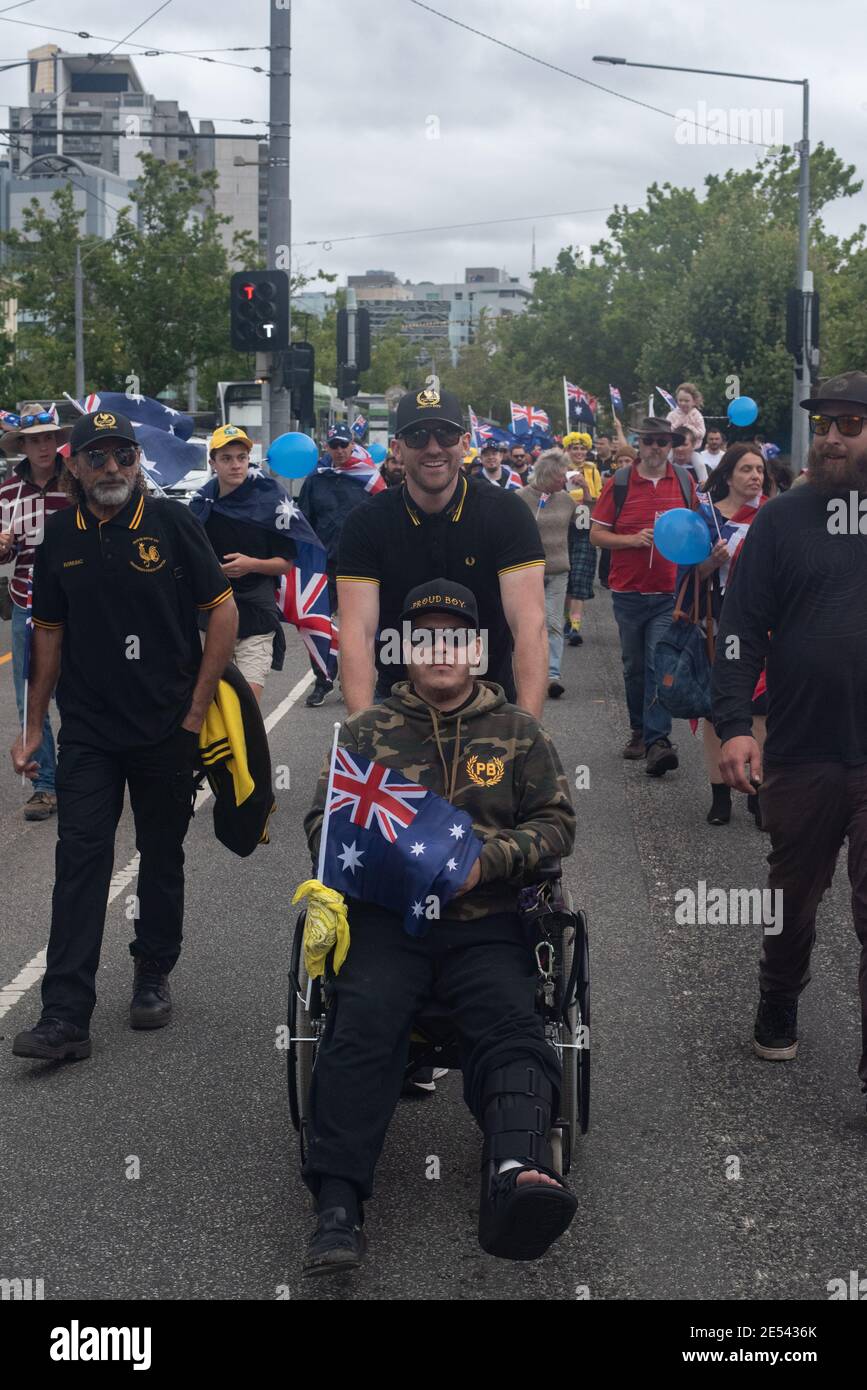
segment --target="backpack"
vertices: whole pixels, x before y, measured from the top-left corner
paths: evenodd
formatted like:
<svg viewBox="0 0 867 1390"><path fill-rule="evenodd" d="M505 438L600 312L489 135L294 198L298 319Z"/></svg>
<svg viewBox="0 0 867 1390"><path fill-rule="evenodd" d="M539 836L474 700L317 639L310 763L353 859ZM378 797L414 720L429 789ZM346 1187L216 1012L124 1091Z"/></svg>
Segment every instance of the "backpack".
<svg viewBox="0 0 867 1390"><path fill-rule="evenodd" d="M694 719L712 717L711 700L711 680L714 652L711 582L706 580L706 632L702 634L699 618L699 583L697 575L692 570L685 578L678 595L671 624L657 642L654 653L654 663L657 685L657 698L660 704L673 718ZM694 590L691 616L682 607L685 591L692 577Z"/></svg>
<svg viewBox="0 0 867 1390"><path fill-rule="evenodd" d="M614 518L612 529L616 526L616 522L625 503L633 466L629 464L616 470L613 476L614 508ZM692 510L691 476L689 470L677 464L672 465L677 478L684 498L684 506ZM600 585L606 589L610 588L609 579L612 550L600 547L600 553L598 569L598 578Z"/></svg>

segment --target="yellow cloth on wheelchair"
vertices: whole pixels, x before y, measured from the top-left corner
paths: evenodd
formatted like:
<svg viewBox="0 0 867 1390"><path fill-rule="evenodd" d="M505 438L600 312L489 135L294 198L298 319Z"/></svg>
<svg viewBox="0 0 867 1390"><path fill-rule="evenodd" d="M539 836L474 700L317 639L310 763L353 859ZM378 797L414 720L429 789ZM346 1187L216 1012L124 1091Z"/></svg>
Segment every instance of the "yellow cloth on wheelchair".
<svg viewBox="0 0 867 1390"><path fill-rule="evenodd" d="M307 898L303 944L305 965L309 976L313 978L324 974L325 962L330 951L334 949L333 967L336 975L346 958L350 943L350 933L345 900L341 893L326 886L317 879L310 879L303 882L296 890L292 900L293 905Z"/></svg>

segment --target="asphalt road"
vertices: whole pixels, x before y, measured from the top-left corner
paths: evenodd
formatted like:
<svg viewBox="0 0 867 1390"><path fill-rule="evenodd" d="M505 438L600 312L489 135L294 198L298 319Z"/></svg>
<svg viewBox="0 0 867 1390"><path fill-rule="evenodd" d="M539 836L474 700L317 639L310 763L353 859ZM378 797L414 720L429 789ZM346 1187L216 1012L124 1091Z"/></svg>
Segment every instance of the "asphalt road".
<svg viewBox="0 0 867 1390"><path fill-rule="evenodd" d="M156 1034L132 1033L126 1025L131 976L125 881L108 911L91 1060L58 1066L13 1060L10 1037L38 1017L38 989L30 987L0 1019L0 1185L4 1194L0 1278L44 1278L45 1299L571 1300L589 1294L591 1299L826 1299L828 1280L867 1273L866 1121L858 1083L857 950L842 867L821 910L812 984L801 1003L801 1056L789 1065L762 1064L750 1051L760 927L677 926L673 894L701 879L723 888L762 886L766 843L739 800L729 827L710 828L700 743L678 724L682 768L657 783L619 757L626 726L617 642L607 593L591 604L584 647L565 655L566 696L546 713L566 768L589 767L589 787L575 792L581 845L567 868L573 894L590 913L593 984L593 1114L572 1174L581 1209L569 1233L544 1260L514 1266L481 1254L475 1238L479 1140L452 1074L428 1100L402 1103L392 1124L368 1215L369 1262L353 1279L310 1288L300 1277L300 1260L312 1217L286 1107L283 1054L274 1044L283 1019L295 886L309 871L300 824L340 703L305 709L303 687L270 734L274 763L289 768L290 786L279 792L271 844L244 861L232 857L213 837L208 804L199 811L189 836L185 949L173 977L175 1021ZM7 764L0 772L0 988L15 980L47 942L54 841L54 824L25 825L19 814L25 794ZM271 678L264 709L272 713L304 678L308 663L292 635L285 673ZM15 725L7 624L0 625L0 739L8 748ZM125 814L116 843L118 875L135 854L131 823ZM440 1158L440 1180L425 1178L431 1155Z"/></svg>

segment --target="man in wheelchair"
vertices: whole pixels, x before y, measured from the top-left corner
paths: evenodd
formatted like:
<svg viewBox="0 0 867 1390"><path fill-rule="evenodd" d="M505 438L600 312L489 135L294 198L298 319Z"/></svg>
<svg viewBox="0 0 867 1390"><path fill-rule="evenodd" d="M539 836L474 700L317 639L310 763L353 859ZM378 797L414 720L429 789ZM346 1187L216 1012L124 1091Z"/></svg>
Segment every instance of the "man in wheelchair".
<svg viewBox="0 0 867 1390"><path fill-rule="evenodd" d="M534 1006L537 966L518 913L518 894L541 860L570 855L576 828L568 784L550 738L533 717L506 701L501 687L473 677L482 652L475 597L468 589L440 578L409 593L404 603L403 637L427 628L431 637L403 644L409 680L394 687L390 698L345 720L339 743L404 774L468 813L484 846L468 877L424 937L407 935L400 915L366 902L349 900L351 945L338 976L328 971L329 1009L312 1076L304 1179L316 1199L318 1221L306 1253L305 1275L355 1269L364 1255L363 1206L372 1194L374 1169L401 1090L413 1019L432 995L448 1009L459 1037L465 1099L484 1135L478 1241L487 1253L512 1260L538 1259L569 1226L578 1204L552 1165L549 1131L559 1103L560 1065ZM315 862L327 789L327 768L304 826ZM454 637L460 628L470 629L463 644Z"/></svg>

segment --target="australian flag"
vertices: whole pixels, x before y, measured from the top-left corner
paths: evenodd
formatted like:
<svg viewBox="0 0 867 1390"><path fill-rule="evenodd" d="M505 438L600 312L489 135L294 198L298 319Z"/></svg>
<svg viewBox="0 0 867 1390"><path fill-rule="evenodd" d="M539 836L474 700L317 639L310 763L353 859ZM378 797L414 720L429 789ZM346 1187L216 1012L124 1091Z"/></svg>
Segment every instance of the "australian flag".
<svg viewBox="0 0 867 1390"><path fill-rule="evenodd" d="M277 592L277 605L284 620L296 626L316 665L329 680L335 678L337 662L337 634L331 619L326 572L326 552L312 528L297 506L274 479L266 477L260 468L252 467L244 483L223 497L219 496L219 481L214 477L192 497L189 510L204 524L212 510L235 520L262 526L290 542L294 557L293 568L282 577Z"/></svg>
<svg viewBox="0 0 867 1390"><path fill-rule="evenodd" d="M585 424L592 431L595 427L598 404L597 398L593 396L582 388L564 379L569 407L569 425L571 429Z"/></svg>
<svg viewBox="0 0 867 1390"><path fill-rule="evenodd" d="M126 415L132 424L142 453L142 466L153 481L164 490L173 486L188 473L202 467L202 453L198 447L187 443L194 428L193 418L142 394L128 395L123 393L105 392L90 394L78 403L85 413L100 411Z"/></svg>
<svg viewBox="0 0 867 1390"><path fill-rule="evenodd" d="M609 384L609 392L613 410L616 412L622 411L622 397L619 388Z"/></svg>
<svg viewBox="0 0 867 1390"><path fill-rule="evenodd" d="M404 929L411 936L422 936L467 878L483 847L469 815L420 785L407 780L401 772L337 746L329 781L330 795L322 833L326 835L323 882L350 897L374 903L403 915Z"/></svg>

